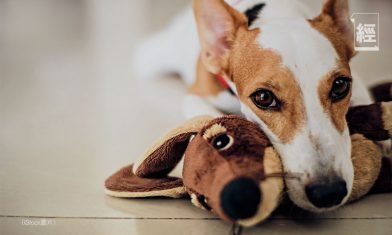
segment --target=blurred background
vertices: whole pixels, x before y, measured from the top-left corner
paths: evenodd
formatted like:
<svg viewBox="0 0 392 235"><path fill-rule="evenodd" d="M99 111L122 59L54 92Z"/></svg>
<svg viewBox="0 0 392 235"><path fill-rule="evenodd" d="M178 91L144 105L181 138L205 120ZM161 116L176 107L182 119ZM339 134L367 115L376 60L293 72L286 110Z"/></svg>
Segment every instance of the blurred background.
<svg viewBox="0 0 392 235"><path fill-rule="evenodd" d="M165 1L133 0L36 0L0 0L0 151L15 150L51 151L57 152L61 149L68 152L68 156L88 154L113 156L130 155L130 146L139 146L138 142L150 142L154 136L142 134L163 131L164 125L158 125L159 122L173 124L181 118L179 108L179 99L172 98L181 96L183 89L170 89L171 97L167 97L166 83L172 83L179 88L179 82L168 79L156 89L140 91L129 69L132 49L145 35L164 26L173 15L189 2L182 0ZM95 151L87 153L82 151Z"/></svg>
<svg viewBox="0 0 392 235"><path fill-rule="evenodd" d="M146 89L132 76L130 61L132 50L146 35L162 28L182 9L190 4L190 0L33 0L0 0L0 145L1 151L8 149L63 149L68 152L70 157L81 151L95 151L94 154L110 157L127 156L134 153L131 149L138 147L138 153L165 130L182 120L180 104L184 88L179 80L169 78L156 80ZM362 52L353 60L353 69L367 80L369 84L391 78L392 40L392 0L351 0L351 12L380 12L380 52ZM318 13L322 1L305 0Z"/></svg>
<svg viewBox="0 0 392 235"><path fill-rule="evenodd" d="M101 201L103 180L115 170L137 158L157 137L183 120L180 106L185 89L180 79L169 77L154 80L147 84L133 77L130 62L133 48L149 34L164 27L179 11L190 4L188 0L0 0L0 204L0 215L20 214L29 215L35 214L44 215L62 214L74 215L77 207L60 208L55 206L65 197L78 205L88 204L91 198L98 197ZM362 52L352 61L352 69L365 78L367 84L374 84L380 81L392 80L392 0L351 0L351 12L380 12L380 52ZM305 0L318 13L322 1ZM90 197L83 200L73 195L74 190L81 190ZM33 204L20 192L27 191L35 200ZM46 208L49 198L54 202L51 208ZM104 207L98 210L104 215L107 211Z"/></svg>

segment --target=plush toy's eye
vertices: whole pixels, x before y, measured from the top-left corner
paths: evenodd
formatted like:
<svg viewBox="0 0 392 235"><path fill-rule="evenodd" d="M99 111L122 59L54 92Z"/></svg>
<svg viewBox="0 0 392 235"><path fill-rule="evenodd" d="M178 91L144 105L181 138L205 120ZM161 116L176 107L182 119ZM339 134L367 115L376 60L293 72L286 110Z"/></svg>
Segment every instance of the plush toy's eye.
<svg viewBox="0 0 392 235"><path fill-rule="evenodd" d="M259 109L266 110L270 110L275 111L280 109L281 105L281 103L271 91L263 89L258 89L260 90L256 90L250 97L252 101Z"/></svg>
<svg viewBox="0 0 392 235"><path fill-rule="evenodd" d="M329 95L332 102L336 102L346 97L349 93L351 86L351 79L346 77L339 77L335 79L332 85L332 88Z"/></svg>
<svg viewBox="0 0 392 235"><path fill-rule="evenodd" d="M222 151L227 149L231 147L234 141L232 137L229 135L225 134L221 134L217 136L212 140L212 146L219 151Z"/></svg>

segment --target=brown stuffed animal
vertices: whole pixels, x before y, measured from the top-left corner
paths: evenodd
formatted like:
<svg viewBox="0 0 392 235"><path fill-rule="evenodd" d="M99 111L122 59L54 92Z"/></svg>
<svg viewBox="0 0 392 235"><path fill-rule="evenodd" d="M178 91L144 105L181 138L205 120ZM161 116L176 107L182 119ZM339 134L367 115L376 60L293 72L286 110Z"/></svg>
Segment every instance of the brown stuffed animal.
<svg viewBox="0 0 392 235"><path fill-rule="evenodd" d="M189 121L169 133L147 152L139 163L125 167L107 179L105 185L107 194L116 197L152 197L156 196L177 197L189 195L193 204L204 209L211 211L226 221L246 226L252 226L267 218L275 209L279 205L284 188L284 181L298 176L284 174L279 157L264 134L257 125L240 117L234 116L225 116L220 118L200 117ZM380 140L389 137L392 133L392 103L378 103L373 105L355 108L350 111L347 117L352 133L352 157L355 172L353 189L350 200L356 200L369 192L378 177L381 167L381 152L375 143L367 138ZM382 181L377 186L392 191L391 172L387 172ZM181 178L167 176L178 165L183 167ZM372 112L371 123L361 123L364 117Z"/></svg>
<svg viewBox="0 0 392 235"><path fill-rule="evenodd" d="M118 197L148 197L157 196L178 197L189 194L194 205L213 212L223 219L250 226L266 218L278 205L283 188L282 169L280 160L268 139L256 124L237 116L225 116L220 118L204 117L195 118L169 133L150 150L145 155L140 163L123 168L106 181L107 194ZM184 154L183 171L183 179L166 176L180 161Z"/></svg>
<svg viewBox="0 0 392 235"><path fill-rule="evenodd" d="M354 183L351 195L351 200L355 200L369 192L370 188L368 187L373 187L371 191L375 193L386 192L392 192L392 176L391 159L382 158L380 148L376 147L373 141L380 141L389 140L392 135L392 102L379 102L371 105L352 107L347 114L346 117L351 135L352 143L352 159L354 167Z"/></svg>

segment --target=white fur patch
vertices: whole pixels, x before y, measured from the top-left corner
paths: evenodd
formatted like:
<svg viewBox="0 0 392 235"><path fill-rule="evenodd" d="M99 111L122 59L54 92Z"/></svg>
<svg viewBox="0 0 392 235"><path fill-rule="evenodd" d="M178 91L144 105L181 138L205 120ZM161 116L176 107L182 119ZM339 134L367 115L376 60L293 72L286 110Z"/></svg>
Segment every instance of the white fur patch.
<svg viewBox="0 0 392 235"><path fill-rule="evenodd" d="M182 178L183 176L182 177L184 162L184 154L181 159L177 164L173 170L168 174L171 178L172 177Z"/></svg>
<svg viewBox="0 0 392 235"><path fill-rule="evenodd" d="M350 106L368 105L374 103L374 101L371 95L369 90L366 86L361 77L355 74L353 74L354 82L353 80L352 87L352 94Z"/></svg>
<svg viewBox="0 0 392 235"><path fill-rule="evenodd" d="M204 210L206 210L199 201L196 195L197 194L192 193L191 196L191 203L195 206Z"/></svg>
<svg viewBox="0 0 392 235"><path fill-rule="evenodd" d="M183 101L183 110L186 118L190 118L195 117L201 115L209 115L215 117L223 116L224 114L214 107L205 99L199 96L187 94Z"/></svg>
<svg viewBox="0 0 392 235"><path fill-rule="evenodd" d="M240 114L240 106L238 98L226 91L220 93L216 96L207 98L210 104L226 113L236 114Z"/></svg>
<svg viewBox="0 0 392 235"><path fill-rule="evenodd" d="M255 24L273 19L292 18L309 18L312 16L311 12L301 1L295 0L241 0L243 1L235 0L226 0L226 2L240 12L244 12L257 4L264 3L265 5L261 11L258 18L255 20Z"/></svg>

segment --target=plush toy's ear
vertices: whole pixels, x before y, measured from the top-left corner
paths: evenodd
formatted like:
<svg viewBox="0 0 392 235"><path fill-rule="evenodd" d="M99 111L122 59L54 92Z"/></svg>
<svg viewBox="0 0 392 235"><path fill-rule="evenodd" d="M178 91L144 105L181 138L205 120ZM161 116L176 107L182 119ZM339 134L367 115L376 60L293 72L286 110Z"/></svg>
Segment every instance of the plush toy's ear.
<svg viewBox="0 0 392 235"><path fill-rule="evenodd" d="M151 197L157 197L157 196L178 198L187 194L183 186L182 179L174 177L170 177L156 178L152 179L139 177L133 173L133 165L130 165L121 169L117 172L108 178L105 182L105 194L116 197L134 198Z"/></svg>
<svg viewBox="0 0 392 235"><path fill-rule="evenodd" d="M392 82L385 82L387 83L382 83L372 87L371 90L371 92L374 98L377 102L383 102L392 101Z"/></svg>
<svg viewBox="0 0 392 235"><path fill-rule="evenodd" d="M390 162L386 157L382 158L382 154L380 149L373 141L388 140L392 135L392 102L382 102L364 106L359 106L351 108L347 114L347 118L352 140L352 159L354 167L354 182L352 191L350 197L350 201L356 200L368 193L370 191L371 193L390 192L392 191L392 171Z"/></svg>
<svg viewBox="0 0 392 235"><path fill-rule="evenodd" d="M135 165L133 170L136 176L148 178L155 178L164 177L173 170L181 159L188 145L190 138L197 133L213 118L209 116L201 116L189 120L180 126L172 130L154 144Z"/></svg>
<svg viewBox="0 0 392 235"><path fill-rule="evenodd" d="M356 133L363 134L367 138L376 141L381 141L390 139L392 135L392 102L383 102L379 103L375 103L370 105L358 106L350 108L349 112L347 113L346 118L349 128L351 135Z"/></svg>
<svg viewBox="0 0 392 235"><path fill-rule="evenodd" d="M106 194L117 197L124 197L133 198L162 196L175 198L180 197L186 194L182 179L175 177L170 177L166 175L172 171L181 159L192 135L197 133L213 118L208 116L201 116L188 121L171 131L159 140L153 147L149 149L141 160L137 163L123 168L108 178L105 182Z"/></svg>

